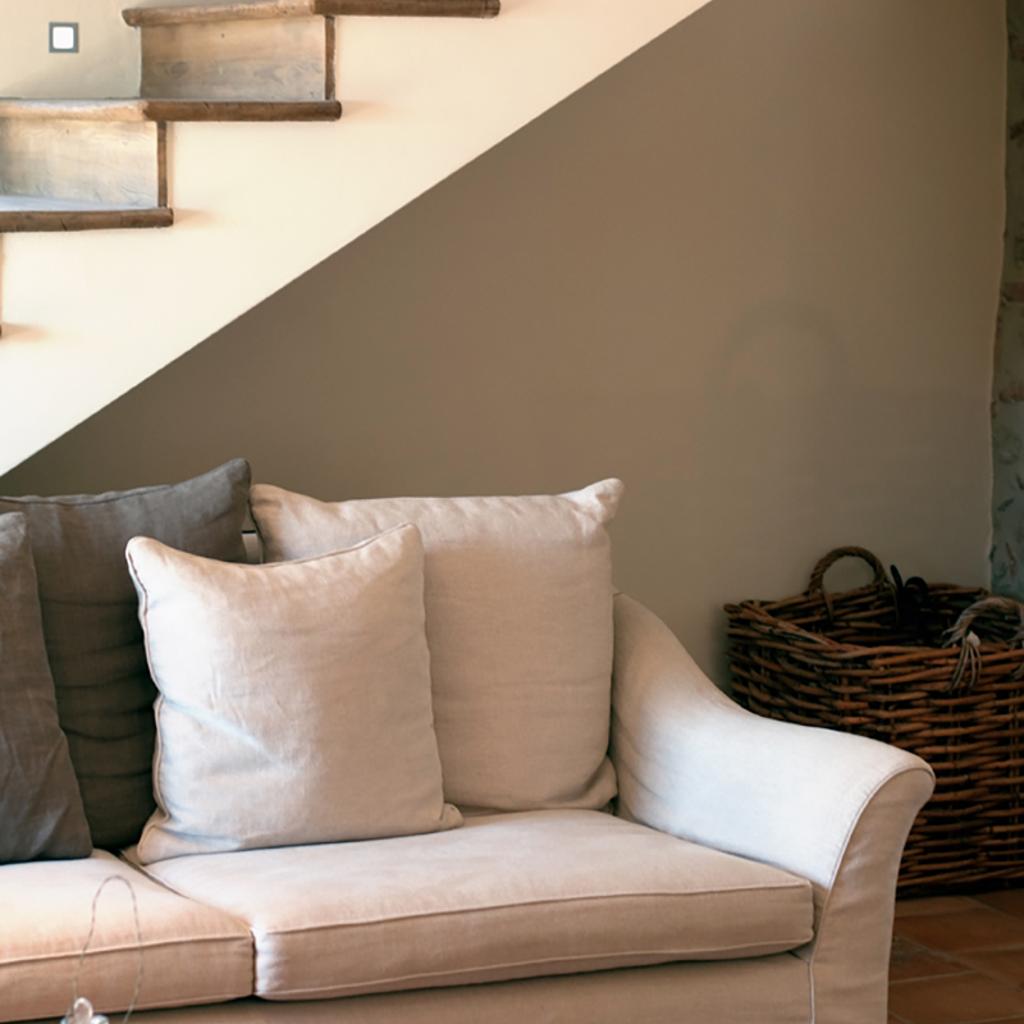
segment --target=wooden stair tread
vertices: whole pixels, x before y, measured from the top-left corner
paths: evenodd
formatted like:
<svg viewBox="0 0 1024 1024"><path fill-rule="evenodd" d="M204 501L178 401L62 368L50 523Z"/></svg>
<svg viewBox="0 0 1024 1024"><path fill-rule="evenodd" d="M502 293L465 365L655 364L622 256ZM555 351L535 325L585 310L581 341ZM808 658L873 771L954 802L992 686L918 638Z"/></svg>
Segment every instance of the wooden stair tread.
<svg viewBox="0 0 1024 1024"><path fill-rule="evenodd" d="M333 16L475 17L480 18L495 17L500 11L500 0L250 0L246 2L231 2L224 2L183 6L162 6L124 9L123 16L128 25L141 28L192 23L237 20L261 20L292 17Z"/></svg>
<svg viewBox="0 0 1024 1024"><path fill-rule="evenodd" d="M331 100L270 102L260 101L215 101L147 98L143 99L80 100L40 100L0 99L0 119L24 119L159 122L204 121L312 121L337 120L342 114L341 103Z"/></svg>
<svg viewBox="0 0 1024 1024"><path fill-rule="evenodd" d="M0 233L11 232L88 230L130 228L159 228L172 226L174 217L173 210L162 207L128 207L75 200L68 200L50 197L0 194Z"/></svg>
<svg viewBox="0 0 1024 1024"><path fill-rule="evenodd" d="M0 119L32 119L118 121L147 121L140 100L133 99L73 100L41 100L6 98L0 100Z"/></svg>

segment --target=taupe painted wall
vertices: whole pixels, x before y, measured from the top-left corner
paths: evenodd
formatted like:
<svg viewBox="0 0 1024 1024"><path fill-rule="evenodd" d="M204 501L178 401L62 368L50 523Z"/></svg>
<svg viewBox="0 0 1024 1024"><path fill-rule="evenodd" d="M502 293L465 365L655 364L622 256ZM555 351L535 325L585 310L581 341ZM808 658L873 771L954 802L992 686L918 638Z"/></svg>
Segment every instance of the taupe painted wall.
<svg viewBox="0 0 1024 1024"><path fill-rule="evenodd" d="M861 542L912 574L985 582L991 481L988 408L1001 250L1005 32L1002 0L715 0L710 6L1 480L5 493L118 487L181 477L235 454L249 455L259 478L328 498L403 493L526 492L568 488L614 473L630 488L615 533L619 584L664 614L705 666L719 668L724 600L796 592L814 560L832 545ZM168 279L163 318L188 301Z"/></svg>

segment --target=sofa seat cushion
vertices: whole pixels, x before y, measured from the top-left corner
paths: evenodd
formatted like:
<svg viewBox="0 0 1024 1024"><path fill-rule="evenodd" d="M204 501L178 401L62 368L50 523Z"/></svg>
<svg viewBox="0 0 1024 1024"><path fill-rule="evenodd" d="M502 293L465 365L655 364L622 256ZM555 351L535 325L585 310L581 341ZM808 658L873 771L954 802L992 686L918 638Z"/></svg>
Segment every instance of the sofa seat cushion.
<svg viewBox="0 0 1024 1024"><path fill-rule="evenodd" d="M145 870L178 892L248 921L254 937L256 957L255 993L267 999L309 999L560 974L677 961L750 957L791 950L812 938L812 895L808 882L771 867L701 847L597 811L538 811L468 818L462 830L403 838L182 857L149 865Z"/></svg>
<svg viewBox="0 0 1024 1024"><path fill-rule="evenodd" d="M136 896L143 953L143 975L137 1004L141 1009L219 1002L252 995L252 938L245 924L213 908L201 906L170 891L108 853L95 851L90 859L0 865L0 1022L62 1017L69 1007L79 957L89 930L91 909L96 891L109 875L130 880ZM97 904L95 931L79 975L78 992L89 998L100 1012L125 1011L131 1000L137 977L138 952L131 897L123 883L107 884Z"/></svg>

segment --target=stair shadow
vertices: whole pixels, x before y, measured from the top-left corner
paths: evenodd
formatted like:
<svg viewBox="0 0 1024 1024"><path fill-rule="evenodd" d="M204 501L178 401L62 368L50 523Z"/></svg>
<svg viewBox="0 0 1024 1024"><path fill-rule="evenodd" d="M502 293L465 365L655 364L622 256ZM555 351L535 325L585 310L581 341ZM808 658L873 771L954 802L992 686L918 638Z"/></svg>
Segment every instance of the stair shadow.
<svg viewBox="0 0 1024 1024"><path fill-rule="evenodd" d="M217 218L211 211L204 209L186 209L172 204L175 226L180 226L186 224L190 226L200 226L216 223Z"/></svg>
<svg viewBox="0 0 1024 1024"><path fill-rule="evenodd" d="M0 347L9 341L16 340L21 343L28 342L34 342L43 340L48 336L47 332L34 325L3 322L0 325Z"/></svg>

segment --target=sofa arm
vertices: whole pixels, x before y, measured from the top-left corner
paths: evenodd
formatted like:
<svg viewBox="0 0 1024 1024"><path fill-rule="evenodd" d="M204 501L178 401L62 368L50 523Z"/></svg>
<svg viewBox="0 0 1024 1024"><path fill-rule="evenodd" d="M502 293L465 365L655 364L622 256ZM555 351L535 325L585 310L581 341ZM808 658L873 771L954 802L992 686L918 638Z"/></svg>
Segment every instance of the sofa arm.
<svg viewBox="0 0 1024 1024"><path fill-rule="evenodd" d="M925 761L893 747L854 735L782 723L756 716L738 707L708 679L664 624L634 600L622 595L616 598L612 754L619 778L619 814L654 828L705 845L774 865L812 881L815 899L815 940L797 953L810 964L814 1024L884 1024L895 887L904 842L917 813L932 793L935 778Z"/></svg>

